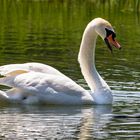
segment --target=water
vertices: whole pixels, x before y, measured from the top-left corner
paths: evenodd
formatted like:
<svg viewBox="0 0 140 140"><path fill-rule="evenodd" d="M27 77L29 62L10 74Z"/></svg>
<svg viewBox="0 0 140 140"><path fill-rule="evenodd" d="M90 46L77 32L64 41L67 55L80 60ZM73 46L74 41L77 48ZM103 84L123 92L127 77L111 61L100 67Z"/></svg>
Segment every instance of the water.
<svg viewBox="0 0 140 140"><path fill-rule="evenodd" d="M112 106L76 106L72 107L56 106L33 106L4 104L0 103L0 139L60 139L80 139L84 140L91 139L122 139L127 138L132 139L136 139L140 138L140 106L140 85L139 81L140 73L140 59L139 55L140 49L140 43L139 39L140 33L140 18L139 14L140 8L139 1L120 0L116 1L89 0L84 2L80 0L72 1L46 1L39 0L29 1L16 0L12 1L5 0L0 2L0 65L13 63L34 62L39 62L48 64L56 68L74 80L79 84L88 90L89 89L81 74L78 62L76 61L82 34L85 27L89 21L96 17L101 17L105 18L111 22L116 32L119 41L123 48L121 51L114 49L114 54L112 55L102 40L98 37L96 52L96 66L101 75L107 81L113 92L114 102Z"/></svg>

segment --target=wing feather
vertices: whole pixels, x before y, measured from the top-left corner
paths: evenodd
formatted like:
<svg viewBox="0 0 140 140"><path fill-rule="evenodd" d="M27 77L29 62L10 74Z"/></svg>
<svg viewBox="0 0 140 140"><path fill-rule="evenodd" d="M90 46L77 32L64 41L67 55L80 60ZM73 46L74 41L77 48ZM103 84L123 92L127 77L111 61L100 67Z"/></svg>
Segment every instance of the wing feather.
<svg viewBox="0 0 140 140"><path fill-rule="evenodd" d="M28 72L30 73L25 73L17 76L14 80L14 86L23 90L26 90L26 92L31 92L39 94L39 93L44 94L51 92L52 93L63 93L74 94L76 92L78 96L78 93L81 94L81 91L85 90L69 78L65 76L58 76L50 74L46 74L37 72Z"/></svg>
<svg viewBox="0 0 140 140"><path fill-rule="evenodd" d="M11 73L12 75L13 71L31 71L45 73L59 75L63 75L63 74L54 68L48 65L43 64L39 63L25 63L23 64L13 64L5 65L0 67L0 74L5 76Z"/></svg>

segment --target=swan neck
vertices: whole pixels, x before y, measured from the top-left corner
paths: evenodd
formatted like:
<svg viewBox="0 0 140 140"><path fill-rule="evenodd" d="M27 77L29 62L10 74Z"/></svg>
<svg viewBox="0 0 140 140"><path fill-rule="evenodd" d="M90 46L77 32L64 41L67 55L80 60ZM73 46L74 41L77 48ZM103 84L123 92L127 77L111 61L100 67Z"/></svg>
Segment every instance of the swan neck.
<svg viewBox="0 0 140 140"><path fill-rule="evenodd" d="M80 64L81 70L82 73L88 85L92 91L94 91L99 89L104 86L107 86L106 82L103 80L97 71L95 65L95 52L96 40L98 35L95 30L94 26L92 26L89 24L86 28L83 35L81 44L79 53L78 58Z"/></svg>

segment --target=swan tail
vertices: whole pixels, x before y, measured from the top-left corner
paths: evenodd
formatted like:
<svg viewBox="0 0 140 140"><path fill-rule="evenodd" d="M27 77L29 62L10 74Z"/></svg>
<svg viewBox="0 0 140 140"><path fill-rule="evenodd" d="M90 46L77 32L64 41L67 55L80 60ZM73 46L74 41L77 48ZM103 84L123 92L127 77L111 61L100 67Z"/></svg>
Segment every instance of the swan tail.
<svg viewBox="0 0 140 140"><path fill-rule="evenodd" d="M34 104L39 103L39 99L35 96L33 96L30 94L25 93L20 90L21 89L16 88L12 88L12 89L5 91L0 90L0 104L3 103L11 103L26 104Z"/></svg>
<svg viewBox="0 0 140 140"><path fill-rule="evenodd" d="M0 99L8 99L9 98L7 94L5 94L7 93L1 90L0 91Z"/></svg>
<svg viewBox="0 0 140 140"><path fill-rule="evenodd" d="M23 99L25 97L21 94L23 93L18 90L20 89L13 88L11 89L10 89L6 91L4 91L0 90L0 101L19 101Z"/></svg>
<svg viewBox="0 0 140 140"><path fill-rule="evenodd" d="M20 74L27 73L27 71L21 70L15 70L17 71L13 71L2 75L3 77L0 78L0 85L9 86L7 87L12 87L11 89L4 91L0 90L0 102L3 101L17 101L22 99L23 97L23 95L20 89L13 87L15 86L14 84L14 80L16 76Z"/></svg>

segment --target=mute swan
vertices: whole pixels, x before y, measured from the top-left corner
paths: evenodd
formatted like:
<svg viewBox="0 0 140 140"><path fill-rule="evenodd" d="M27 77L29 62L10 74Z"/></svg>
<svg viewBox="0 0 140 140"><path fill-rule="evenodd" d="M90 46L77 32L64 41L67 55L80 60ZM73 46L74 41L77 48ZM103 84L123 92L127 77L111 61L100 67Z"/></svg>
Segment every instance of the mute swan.
<svg viewBox="0 0 140 140"><path fill-rule="evenodd" d="M5 77L0 78L0 84L5 85L11 87L11 89L4 91L0 90L0 97L1 101L6 100L12 102L27 104L38 103L54 104L65 105L71 105L94 104L112 104L113 99L111 90L105 81L104 81L96 70L95 65L95 49L96 39L98 35L103 39L112 52L112 48L110 44L114 45L117 48L122 48L119 44L115 39L116 35L110 23L102 18L96 18L90 22L87 26L83 34L82 40L79 52L78 58L79 64L80 62L81 71L87 83L91 90L91 93L60 72L54 68L50 66L44 64L38 63L33 63L15 64L5 65L0 67L0 74Z"/></svg>

